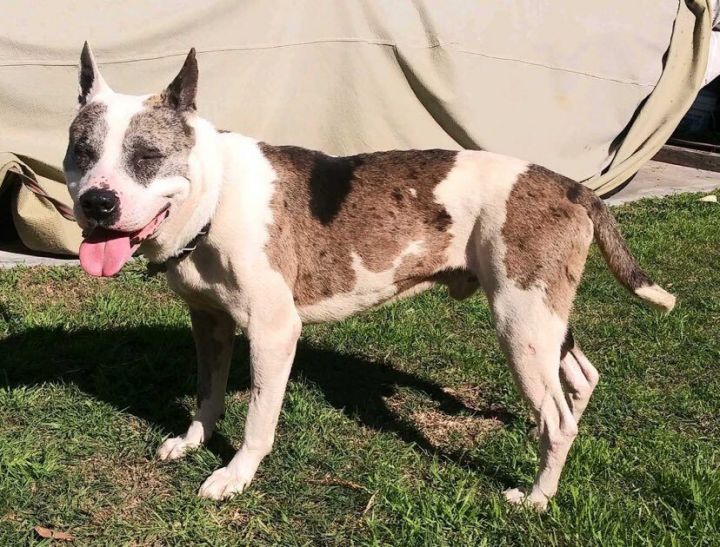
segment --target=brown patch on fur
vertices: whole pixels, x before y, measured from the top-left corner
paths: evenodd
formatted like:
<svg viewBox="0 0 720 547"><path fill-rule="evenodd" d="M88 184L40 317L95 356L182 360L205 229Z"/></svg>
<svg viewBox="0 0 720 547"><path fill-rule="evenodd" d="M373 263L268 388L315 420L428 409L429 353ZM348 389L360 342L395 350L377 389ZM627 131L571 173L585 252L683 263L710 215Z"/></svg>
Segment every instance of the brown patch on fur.
<svg viewBox="0 0 720 547"><path fill-rule="evenodd" d="M106 104L98 103L92 103L81 108L71 125L69 131L69 142L63 162L63 167L66 172L76 171L83 176L98 160L102 154L105 140L108 130L108 126L104 116L107 110Z"/></svg>
<svg viewBox="0 0 720 547"><path fill-rule="evenodd" d="M122 149L123 167L128 174L141 184L149 184L158 177L179 176L187 177L187 158L195 142L194 129L188 124L184 114L165 105L160 98L150 97L143 103L149 107L132 116L123 139Z"/></svg>
<svg viewBox="0 0 720 547"><path fill-rule="evenodd" d="M363 266L374 273L392 269L393 262L412 241L422 241L422 253L406 256L396 271L395 283L399 293L429 279L442 269L450 237L451 218L445 209L434 200L433 190L447 175L454 165L457 152L440 150L411 151L391 151L345 157L331 157L319 152L291 146L271 146L261 142L260 148L279 176L272 202L274 222L270 229L267 251L271 265L282 273L293 290L297 305L308 305L340 293L351 291L355 285L355 273L352 266L352 252L362 258Z"/></svg>
<svg viewBox="0 0 720 547"><path fill-rule="evenodd" d="M563 318L568 318L576 288L582 275L592 234L592 224L584 206L567 199L568 183L576 184L568 179L541 167L533 165L518 178L506 203L506 219L502 231L502 236L506 246L505 265L508 277L515 281L523 289L540 286L545 286L547 305Z"/></svg>

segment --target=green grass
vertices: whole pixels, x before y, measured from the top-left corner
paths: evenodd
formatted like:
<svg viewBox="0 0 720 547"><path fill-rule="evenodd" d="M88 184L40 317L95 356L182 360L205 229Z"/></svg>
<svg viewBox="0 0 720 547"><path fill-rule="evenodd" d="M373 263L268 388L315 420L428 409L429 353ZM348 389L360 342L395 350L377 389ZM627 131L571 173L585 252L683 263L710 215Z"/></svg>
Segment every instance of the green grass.
<svg viewBox="0 0 720 547"><path fill-rule="evenodd" d="M15 269L0 272L0 546L37 542L31 528L38 525L72 533L80 544L222 544L545 545L720 545L720 220L720 207L687 196L639 202L616 211L631 248L657 281L678 294L679 306L669 317L660 316L630 297L614 281L594 248L581 289L573 323L576 336L602 376L568 460L558 495L546 515L506 505L501 498L503 488L530 485L538 462L530 422L499 351L484 297L454 303L440 290L336 324L306 328L283 410L275 451L264 462L249 491L224 504L198 499L195 491L210 472L228 460L241 441L248 390L247 344L239 338L227 397L228 411L211 443L182 461L162 464L152 457L163 437L184 431L194 404L194 353L186 311L160 278L147 279L139 262L111 281L90 279L77 268Z"/></svg>

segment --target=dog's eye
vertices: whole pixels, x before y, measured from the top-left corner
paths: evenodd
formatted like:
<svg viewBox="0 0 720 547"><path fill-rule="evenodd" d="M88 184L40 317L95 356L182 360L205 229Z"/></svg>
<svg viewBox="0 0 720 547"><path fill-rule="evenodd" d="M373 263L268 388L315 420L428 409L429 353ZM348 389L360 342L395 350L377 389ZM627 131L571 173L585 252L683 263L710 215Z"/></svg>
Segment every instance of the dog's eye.
<svg viewBox="0 0 720 547"><path fill-rule="evenodd" d="M139 163L156 163L162 160L164 156L158 152L147 152L138 156L136 160Z"/></svg>

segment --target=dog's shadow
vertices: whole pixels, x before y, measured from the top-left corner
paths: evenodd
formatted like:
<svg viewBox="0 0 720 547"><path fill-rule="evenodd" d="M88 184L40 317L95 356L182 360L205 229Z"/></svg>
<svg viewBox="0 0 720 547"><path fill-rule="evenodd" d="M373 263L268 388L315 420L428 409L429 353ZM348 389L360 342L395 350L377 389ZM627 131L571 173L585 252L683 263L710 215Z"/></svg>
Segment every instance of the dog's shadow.
<svg viewBox="0 0 720 547"><path fill-rule="evenodd" d="M12 387L33 385L57 381L74 384L87 394L150 422L168 433L179 434L186 429L190 415L187 405L180 403L186 395L194 398L196 373L194 344L189 328L158 326L133 326L111 329L66 330L43 327L30 328L19 334L12 334L0 342L0 382ZM513 417L505 411L468 408L464 402L434 382L400 370L388 363L370 361L360 356L344 354L300 342L293 369L293 378L318 386L329 404L370 428L393 432L405 441L454 460L464 466L469 465L506 483L506 477L498 477L496 469L486 469L482 462L469 459L466 454L435 446L411 423L397 415L388 405L388 398L404 388L410 388L433 400L439 410L449 415L470 414L507 423ZM228 392L248 389L249 385L248 345L242 336L237 336ZM208 446L226 463L236 450L222 434L215 434Z"/></svg>

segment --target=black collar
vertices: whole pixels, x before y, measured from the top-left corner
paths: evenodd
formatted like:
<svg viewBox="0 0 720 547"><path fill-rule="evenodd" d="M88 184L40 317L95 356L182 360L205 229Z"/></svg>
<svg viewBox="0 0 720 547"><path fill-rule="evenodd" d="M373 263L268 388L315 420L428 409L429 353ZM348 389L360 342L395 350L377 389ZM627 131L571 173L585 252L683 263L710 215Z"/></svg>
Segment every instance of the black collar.
<svg viewBox="0 0 720 547"><path fill-rule="evenodd" d="M210 226L210 222L208 222L196 235L194 238L189 241L187 245L178 251L174 256L169 258L168 260L181 260L188 256L191 252L195 250L198 245L202 240L209 232Z"/></svg>
<svg viewBox="0 0 720 547"><path fill-rule="evenodd" d="M159 264L151 263L148 264L148 274L152 276L158 273L167 271L167 265L169 261L178 261L182 260L191 254L209 232L210 226L210 222L208 222L188 243L173 256L169 258L164 262Z"/></svg>

